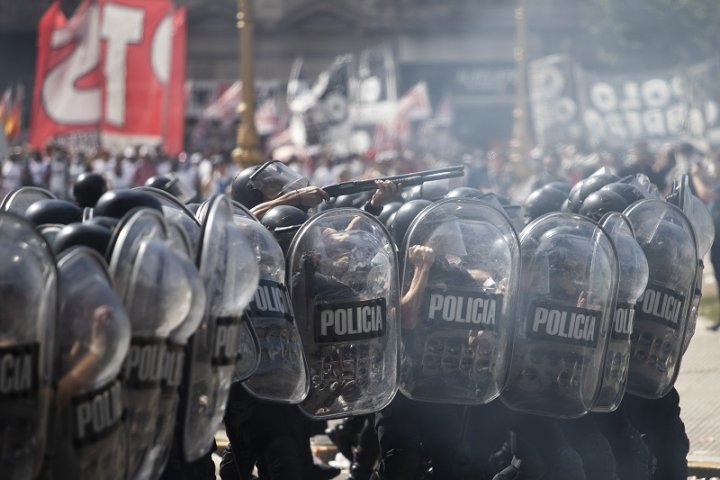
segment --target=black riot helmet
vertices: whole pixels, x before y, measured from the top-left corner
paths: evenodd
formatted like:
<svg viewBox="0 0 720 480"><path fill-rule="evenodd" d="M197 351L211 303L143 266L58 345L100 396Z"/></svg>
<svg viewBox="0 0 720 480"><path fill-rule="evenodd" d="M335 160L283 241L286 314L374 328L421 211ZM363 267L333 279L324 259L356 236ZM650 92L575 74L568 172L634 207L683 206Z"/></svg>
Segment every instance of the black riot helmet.
<svg viewBox="0 0 720 480"><path fill-rule="evenodd" d="M620 195L624 198L628 205L628 206L638 201L643 200L646 198L645 194L635 185L627 183L615 182L602 187L599 191L611 191Z"/></svg>
<svg viewBox="0 0 720 480"><path fill-rule="evenodd" d="M127 213L136 208L151 208L163 214L161 203L152 194L138 190L123 189L107 191L98 201L94 210L94 215L99 216L106 216L120 219Z"/></svg>
<svg viewBox="0 0 720 480"><path fill-rule="evenodd" d="M52 245L53 251L57 254L75 246L85 246L97 251L105 258L112 235L112 229L106 228L97 224L89 223L72 223L61 229L56 235Z"/></svg>
<svg viewBox="0 0 720 480"><path fill-rule="evenodd" d="M112 217L100 216L95 216L90 219L84 222L94 225L100 226L107 229L112 230L119 224L120 220L116 218Z"/></svg>
<svg viewBox="0 0 720 480"><path fill-rule="evenodd" d="M333 203L332 208L359 208L363 206L366 202L370 200L374 193L374 191L366 191L357 193L338 196Z"/></svg>
<svg viewBox="0 0 720 480"><path fill-rule="evenodd" d="M232 182L232 200L239 202L248 208L252 208L264 201L276 198L288 192L300 189L309 185L309 180L296 172L280 161L274 160L259 166L250 167L240 172Z"/></svg>
<svg viewBox="0 0 720 480"><path fill-rule="evenodd" d="M94 173L84 173L79 175L73 186L73 196L77 204L82 208L89 207L94 207L98 200L107 190L107 184L104 178L100 174Z"/></svg>
<svg viewBox="0 0 720 480"><path fill-rule="evenodd" d="M407 200L412 200L421 199L433 201L439 200L446 196L449 193L448 188L447 181L443 180L436 180L434 181L428 181L413 187L403 193L403 197Z"/></svg>
<svg viewBox="0 0 720 480"><path fill-rule="evenodd" d="M469 187L458 187L449 191L445 196L446 199L459 198L473 198L478 199L484 197L485 193L475 188Z"/></svg>
<svg viewBox="0 0 720 480"><path fill-rule="evenodd" d="M263 196L261 192L253 186L250 180L251 175L261 167L256 165L246 168L238 173L233 180L231 190L232 199L248 208L252 208L263 202Z"/></svg>
<svg viewBox="0 0 720 480"><path fill-rule="evenodd" d="M164 175L157 175L149 178L145 183L145 187L152 187L166 192L177 198L180 202L184 204L192 200L196 196L196 192L191 187L180 180L177 176L170 174L166 174Z"/></svg>
<svg viewBox="0 0 720 480"><path fill-rule="evenodd" d="M604 186L618 181L619 179L616 175L605 173L599 173L601 174L596 174L579 181L570 191L568 195L568 210L575 213L578 213L583 202L590 194L600 189Z"/></svg>
<svg viewBox="0 0 720 480"><path fill-rule="evenodd" d="M307 221L309 217L306 212L296 207L287 205L282 205L271 208L263 217L261 222L267 229L271 231L280 245L284 253L287 253L289 246L296 233L303 224Z"/></svg>
<svg viewBox="0 0 720 480"><path fill-rule="evenodd" d="M553 181L543 186L545 186L555 188L555 189L563 191L567 195L573 187L568 182L562 181Z"/></svg>
<svg viewBox="0 0 720 480"><path fill-rule="evenodd" d="M532 192L526 200L525 205L526 216L533 220L545 214L556 211L559 211L566 200L566 193L550 185L546 185Z"/></svg>
<svg viewBox="0 0 720 480"><path fill-rule="evenodd" d="M392 201L385 204L382 209L381 213L377 217L383 224L387 224L388 219L398 210L402 207L403 203L402 201Z"/></svg>
<svg viewBox="0 0 720 480"><path fill-rule="evenodd" d="M392 222L388 224L388 229L393 239L398 247L402 244L404 236L413 220L421 211L432 203L428 200L417 199L419 200L410 200L400 207L395 213Z"/></svg>
<svg viewBox="0 0 720 480"><path fill-rule="evenodd" d="M617 193L611 190L605 190L601 189L592 193L584 200L580 209L579 213L596 221L600 221L605 214L612 212L622 212L627 208L628 203L624 197Z"/></svg>
<svg viewBox="0 0 720 480"><path fill-rule="evenodd" d="M45 199L36 202L29 206L24 216L36 226L47 224L67 224L81 221L82 217L82 209L75 205L67 201L55 199Z"/></svg>

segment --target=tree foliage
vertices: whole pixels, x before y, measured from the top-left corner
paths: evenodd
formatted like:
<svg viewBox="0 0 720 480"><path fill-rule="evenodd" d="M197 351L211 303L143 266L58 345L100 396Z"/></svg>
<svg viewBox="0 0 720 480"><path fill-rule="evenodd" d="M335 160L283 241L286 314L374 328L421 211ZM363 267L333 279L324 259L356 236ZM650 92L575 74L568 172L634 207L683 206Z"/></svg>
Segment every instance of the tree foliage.
<svg viewBox="0 0 720 480"><path fill-rule="evenodd" d="M594 0L599 15L592 20L591 30L594 35L598 56L597 60L610 66L640 65L649 68L691 63L716 56L720 46L720 0Z"/></svg>

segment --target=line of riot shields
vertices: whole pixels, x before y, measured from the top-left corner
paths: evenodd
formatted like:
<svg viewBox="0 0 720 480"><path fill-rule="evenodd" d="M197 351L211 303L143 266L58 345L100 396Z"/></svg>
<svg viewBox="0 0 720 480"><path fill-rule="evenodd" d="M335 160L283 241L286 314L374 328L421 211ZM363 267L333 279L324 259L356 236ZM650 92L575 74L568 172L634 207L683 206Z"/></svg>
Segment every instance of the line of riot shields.
<svg viewBox="0 0 720 480"><path fill-rule="evenodd" d="M160 479L174 457L189 464L207 455L222 424L232 383L240 383L248 394L263 402L295 405L311 419L334 419L382 412L398 393L411 401L479 407L499 399L511 411L525 415L568 420L617 410L627 395L650 400L664 398L672 389L695 326L701 292L702 260L714 239L713 222L683 176L666 199L641 175L621 179L603 170L573 186L555 183L532 193L523 209L497 196L462 187L451 191L427 183L391 200L374 213L358 208L370 198L365 194L338 197L299 222L288 217L283 225L262 223L243 205L222 194L201 204L186 205L168 192L148 187L106 192L85 206L59 200L43 189L23 187L7 195L0 207L0 479ZM276 197L288 193L288 183L274 187Z"/></svg>

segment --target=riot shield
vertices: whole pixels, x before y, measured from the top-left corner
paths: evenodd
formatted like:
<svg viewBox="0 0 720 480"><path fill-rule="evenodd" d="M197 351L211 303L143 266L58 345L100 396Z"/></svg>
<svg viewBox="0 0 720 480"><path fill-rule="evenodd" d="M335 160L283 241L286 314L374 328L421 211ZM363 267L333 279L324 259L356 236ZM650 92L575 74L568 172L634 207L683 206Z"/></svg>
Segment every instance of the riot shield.
<svg viewBox="0 0 720 480"><path fill-rule="evenodd" d="M53 478L125 480L127 441L123 418L125 404L119 375L130 345L130 323L123 304L113 289L104 259L96 252L86 247L75 247L62 253L58 259L62 295L58 347L59 358L57 379L58 391L55 408L57 413L55 424L50 470Z"/></svg>
<svg viewBox="0 0 720 480"><path fill-rule="evenodd" d="M183 395L181 409L181 434L183 455L186 461L194 461L209 451L213 437L222 422L238 353L243 313L258 286L259 270L255 257L247 244L247 240L233 223L232 208L227 196L221 195L212 199L207 206L207 212L204 216L203 229L198 257L199 270L207 295L208 308L199 328L189 341Z"/></svg>
<svg viewBox="0 0 720 480"><path fill-rule="evenodd" d="M519 241L510 221L503 212L481 201L468 199L455 199L432 204L416 217L406 234L401 252L403 256L401 359L400 389L405 396L414 400L473 405L485 404L498 397L504 384L511 337L511 318L519 279L520 259Z"/></svg>
<svg viewBox="0 0 720 480"><path fill-rule="evenodd" d="M619 263L618 290L612 326L603 371L600 390L592 409L594 411L613 411L619 406L626 388L631 349L630 338L633 331L633 322L635 315L635 304L644 291L648 280L648 265L644 253L635 239L634 232L628 219L620 213L614 212L603 217L601 225L615 245Z"/></svg>
<svg viewBox="0 0 720 480"><path fill-rule="evenodd" d="M240 326L241 330L239 334L238 343L238 353L233 380L235 381L243 381L249 378L256 372L261 360L260 345L257 333L248 315L243 315ZM235 201L231 201L234 221L239 226L247 222L256 222L255 218L246 207ZM252 247L253 252L257 257L259 253L257 245Z"/></svg>
<svg viewBox="0 0 720 480"><path fill-rule="evenodd" d="M311 376L310 392L299 408L311 418L333 418L370 413L384 408L396 394L399 340L398 277L397 261L392 240L383 225L374 217L358 209L331 209L315 215L300 228L290 247L288 258L291 298Z"/></svg>
<svg viewBox="0 0 720 480"><path fill-rule="evenodd" d="M167 337L186 317L192 305L191 284L176 254L166 245L167 227L161 213L148 209L142 209L125 217L117 229L117 238L113 241L110 268L118 292L122 292L122 299L130 318L132 329L131 344L123 370L123 380L127 399L128 459L128 477L133 478L147 478L152 464L147 461L157 437L157 418L159 414L164 362L166 355Z"/></svg>
<svg viewBox="0 0 720 480"><path fill-rule="evenodd" d="M612 242L602 228L587 218L565 213L552 213L536 219L525 228L520 237L522 257L520 297L515 318L513 346L506 386L501 395L503 402L512 409L533 414L563 418L575 418L586 414L592 406L599 389L601 377L613 315L618 276L618 260Z"/></svg>
<svg viewBox="0 0 720 480"><path fill-rule="evenodd" d="M0 203L0 211L4 211L14 213L21 216L24 216L28 208L34 203L40 200L51 199L57 199L50 191L37 187L26 186L17 188L6 195Z"/></svg>
<svg viewBox="0 0 720 480"><path fill-rule="evenodd" d="M54 224L44 224L46 225L39 226L38 230L45 239L48 244L52 246L57 235L66 225Z"/></svg>
<svg viewBox="0 0 720 480"><path fill-rule="evenodd" d="M693 227L696 239L698 258L698 267L692 297L690 310L683 348L683 352L686 350L695 332L699 306L702 295L702 277L704 269L703 259L710 249L714 240L715 233L714 222L710 213L704 203L691 192L689 175L683 175L674 182L673 190L666 200L681 209L685 214Z"/></svg>
<svg viewBox="0 0 720 480"><path fill-rule="evenodd" d="M259 285L245 315L256 334L259 345L258 363L255 372L243 382L244 388L252 395L263 400L294 404L301 402L307 395L309 386L307 365L303 353L303 349L285 281L285 258L279 245L271 233L253 217L242 214L236 210L234 216L234 223L246 238L259 266ZM242 364L248 360L244 360L236 366L236 379L247 369ZM240 358L248 357L241 352Z"/></svg>
<svg viewBox="0 0 720 480"><path fill-rule="evenodd" d="M200 223L189 209L174 196L169 193L159 189L151 187L140 186L135 189L152 194L156 199L160 201L165 217L170 221L174 221L181 225L188 235L194 252L197 253L201 232Z"/></svg>
<svg viewBox="0 0 720 480"><path fill-rule="evenodd" d="M148 478L157 479L161 477L170 455L180 399L179 390L182 384L188 339L194 334L203 318L206 307L206 299L205 288L193 262L194 252L183 228L169 220L168 243L176 254L190 285L190 293L192 297L190 308L182 322L168 336L167 347L163 364L163 372L161 398L161 406L157 420L156 439L146 461L150 464L145 471L152 472Z"/></svg>
<svg viewBox="0 0 720 480"><path fill-rule="evenodd" d="M649 268L649 279L646 289L636 305L635 322L631 339L632 347L627 391L646 398L661 398L670 391L679 371L692 295L697 272L698 258L694 231L687 217L676 207L662 200L645 200L632 205L624 212L632 224L637 241L645 253Z"/></svg>
<svg viewBox="0 0 720 480"><path fill-rule="evenodd" d="M10 213L0 212L0 305L0 415L0 478L12 480L31 479L36 477L42 465L46 447L46 434L52 396L51 388L55 365L53 356L58 305L58 277L54 259L46 242L29 222Z"/></svg>

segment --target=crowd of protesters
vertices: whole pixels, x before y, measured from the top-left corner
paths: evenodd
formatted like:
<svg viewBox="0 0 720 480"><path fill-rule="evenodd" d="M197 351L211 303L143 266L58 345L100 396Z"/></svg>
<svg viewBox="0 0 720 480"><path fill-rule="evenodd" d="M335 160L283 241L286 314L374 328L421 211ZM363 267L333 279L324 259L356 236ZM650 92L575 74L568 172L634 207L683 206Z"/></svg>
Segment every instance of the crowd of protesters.
<svg viewBox="0 0 720 480"><path fill-rule="evenodd" d="M653 150L644 142L625 150L598 149L592 152L584 152L572 145L559 145L552 148L534 148L520 166L511 162L509 153L503 149L469 150L451 159L401 150L337 157L322 153L304 154L298 151L282 158L289 166L310 179L312 184L322 186L355 179L400 174L459 164L466 165L465 185L497 193L521 203L533 189L552 181L561 180L573 183L604 167L611 169L621 176L643 172L661 190L667 190L672 180L682 173L692 173L698 179L700 194L711 206L715 195L716 161L688 144L662 146ZM72 154L60 146L49 146L43 151L30 151L17 148L9 152L0 169L0 198L17 186L38 186L48 189L59 198L70 198L73 181L83 172L102 173L111 188L127 188L142 185L152 176L173 173L198 192L199 198L207 198L217 192L225 192L239 168L228 151L209 151L169 156L152 147L126 148L122 153L112 154L102 151L95 154L78 153Z"/></svg>
<svg viewBox="0 0 720 480"><path fill-rule="evenodd" d="M551 148L534 148L520 166L510 161L509 151L501 149L469 149L448 159L432 154L420 154L406 150L393 150L341 157L335 157L321 152L309 154L296 150L279 158L310 180L312 184L320 186L356 179L408 173L459 164L466 165L465 185L505 196L520 204L535 189L551 181L562 180L572 184L602 168L608 168L622 176L643 172L662 192L669 189L674 178L683 173L691 173L696 191L715 215L715 199L720 181L720 169L716 168L720 158L701 152L689 144L665 145L652 149L644 142L625 150L597 149L588 153L572 145L558 145ZM208 151L169 156L154 147L129 147L117 155L102 151L92 154L80 152L72 154L60 146L52 145L41 151L18 148L11 150L2 163L0 170L0 198L18 186L37 186L45 188L61 199L71 198L72 185L76 178L85 171L103 174L110 188L127 188L142 185L152 176L173 173L197 192L199 200L227 190L240 167L233 161L229 151Z"/></svg>

